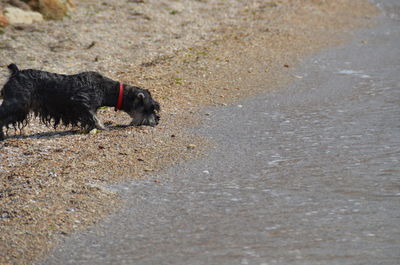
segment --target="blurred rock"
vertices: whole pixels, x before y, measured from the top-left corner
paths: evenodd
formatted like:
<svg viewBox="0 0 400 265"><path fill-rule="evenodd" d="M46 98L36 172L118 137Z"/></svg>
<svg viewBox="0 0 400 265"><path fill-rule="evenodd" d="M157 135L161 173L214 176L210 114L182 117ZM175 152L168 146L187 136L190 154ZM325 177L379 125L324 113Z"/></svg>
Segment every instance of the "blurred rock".
<svg viewBox="0 0 400 265"><path fill-rule="evenodd" d="M10 24L9 23L9 22L6 16L4 16L4 15L0 10L0 27L4 27Z"/></svg>
<svg viewBox="0 0 400 265"><path fill-rule="evenodd" d="M26 3L20 0L8 0L8 4L26 11L31 11L31 10L30 6Z"/></svg>
<svg viewBox="0 0 400 265"><path fill-rule="evenodd" d="M43 14L43 16L47 19L61 19L65 17L68 13L69 12L73 10L76 6L73 0L30 0L28 3L31 8L38 11Z"/></svg>
<svg viewBox="0 0 400 265"><path fill-rule="evenodd" d="M43 21L43 17L40 13L32 11L26 11L16 7L8 7L4 9L4 14L10 25L11 24L31 24L34 22L39 22Z"/></svg>

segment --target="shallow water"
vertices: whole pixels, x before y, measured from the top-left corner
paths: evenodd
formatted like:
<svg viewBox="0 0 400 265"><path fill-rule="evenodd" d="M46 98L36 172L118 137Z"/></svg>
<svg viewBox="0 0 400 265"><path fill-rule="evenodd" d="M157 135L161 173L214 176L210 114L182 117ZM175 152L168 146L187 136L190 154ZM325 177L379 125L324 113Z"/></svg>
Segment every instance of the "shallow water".
<svg viewBox="0 0 400 265"><path fill-rule="evenodd" d="M251 98L231 106L206 110L208 123L195 131L216 141L217 147L205 158L172 168L157 177L163 181L155 185L151 178L118 187L127 201L127 206L98 226L67 240L64 247L55 251L43 264L283 264L398 264L400 259L400 26L393 13L379 27L359 32L352 43L324 51L308 59L293 73L298 79L287 89ZM394 6L397 2L386 1Z"/></svg>

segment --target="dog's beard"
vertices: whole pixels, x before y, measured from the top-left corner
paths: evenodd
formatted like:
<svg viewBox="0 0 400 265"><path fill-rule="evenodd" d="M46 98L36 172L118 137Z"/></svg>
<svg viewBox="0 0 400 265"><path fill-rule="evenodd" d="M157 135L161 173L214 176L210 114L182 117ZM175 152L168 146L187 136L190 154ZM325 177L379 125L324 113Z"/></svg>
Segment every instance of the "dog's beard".
<svg viewBox="0 0 400 265"><path fill-rule="evenodd" d="M158 114L154 113L148 114L137 113L133 113L132 115L131 113L132 120L130 124L130 125L135 126L143 126L141 125L150 126L156 126L159 122L160 118Z"/></svg>

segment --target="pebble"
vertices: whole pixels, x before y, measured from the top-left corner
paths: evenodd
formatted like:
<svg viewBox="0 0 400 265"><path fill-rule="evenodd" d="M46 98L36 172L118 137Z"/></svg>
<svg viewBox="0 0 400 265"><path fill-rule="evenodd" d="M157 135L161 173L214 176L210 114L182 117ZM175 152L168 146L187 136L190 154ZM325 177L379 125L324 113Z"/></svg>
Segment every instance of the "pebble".
<svg viewBox="0 0 400 265"><path fill-rule="evenodd" d="M187 144L187 149L191 149L191 150L196 148L197 146L194 144L189 144L188 146Z"/></svg>

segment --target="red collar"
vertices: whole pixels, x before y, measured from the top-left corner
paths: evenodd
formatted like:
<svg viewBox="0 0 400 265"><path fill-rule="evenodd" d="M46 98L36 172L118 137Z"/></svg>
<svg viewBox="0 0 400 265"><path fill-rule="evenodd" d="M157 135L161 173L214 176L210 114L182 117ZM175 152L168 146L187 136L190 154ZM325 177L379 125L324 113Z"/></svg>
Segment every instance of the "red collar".
<svg viewBox="0 0 400 265"><path fill-rule="evenodd" d="M120 83L119 86L119 92L116 108L117 110L121 110L123 98L123 94L124 88L122 83Z"/></svg>

